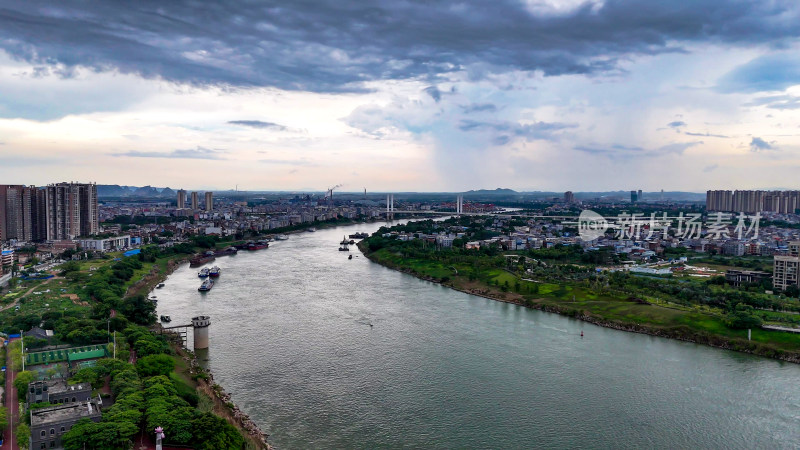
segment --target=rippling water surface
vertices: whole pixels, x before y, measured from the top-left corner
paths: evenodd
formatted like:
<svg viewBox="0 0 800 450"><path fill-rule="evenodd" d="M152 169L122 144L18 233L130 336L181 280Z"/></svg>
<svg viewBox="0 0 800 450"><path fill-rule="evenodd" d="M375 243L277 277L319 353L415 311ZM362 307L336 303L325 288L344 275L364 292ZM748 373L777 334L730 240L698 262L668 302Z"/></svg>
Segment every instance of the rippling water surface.
<svg viewBox="0 0 800 450"><path fill-rule="evenodd" d="M343 234L377 230L377 223L293 234L288 241L273 242L269 249L216 259L223 272L212 292L199 294L197 269L181 266L156 293L159 298L159 314L172 315L172 324L188 323L192 315L211 315L209 367L237 404L259 424L277 448L576 448L796 448L800 442L800 366L696 345L598 327L575 320L464 294L371 263L354 248L352 261L336 249Z"/></svg>

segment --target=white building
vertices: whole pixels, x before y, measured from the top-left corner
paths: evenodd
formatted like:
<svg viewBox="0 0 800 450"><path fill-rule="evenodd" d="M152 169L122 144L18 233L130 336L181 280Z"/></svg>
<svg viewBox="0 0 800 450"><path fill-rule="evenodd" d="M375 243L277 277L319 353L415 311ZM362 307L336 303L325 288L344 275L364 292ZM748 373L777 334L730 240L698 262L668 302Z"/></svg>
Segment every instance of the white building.
<svg viewBox="0 0 800 450"><path fill-rule="evenodd" d="M74 240L79 246L86 250L103 251L112 251L130 247L131 245L131 237L127 234L122 236L118 236L101 239L78 239Z"/></svg>

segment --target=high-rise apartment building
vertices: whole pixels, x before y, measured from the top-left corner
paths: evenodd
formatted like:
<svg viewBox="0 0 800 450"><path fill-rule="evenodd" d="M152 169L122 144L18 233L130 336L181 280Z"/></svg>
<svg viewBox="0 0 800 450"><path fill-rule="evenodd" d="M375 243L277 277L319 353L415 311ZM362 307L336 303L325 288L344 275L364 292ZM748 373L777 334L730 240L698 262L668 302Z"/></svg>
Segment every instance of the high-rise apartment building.
<svg viewBox="0 0 800 450"><path fill-rule="evenodd" d="M58 183L47 186L45 195L46 209L46 230L48 240L67 240L82 236L89 236L99 232L99 219L97 201L97 191L96 184Z"/></svg>
<svg viewBox="0 0 800 450"><path fill-rule="evenodd" d="M796 213L800 207L800 191L773 191L739 190L734 191L726 190L708 190L707 194L706 207L708 211L731 212L740 212L751 214L764 211L780 213Z"/></svg>
<svg viewBox="0 0 800 450"><path fill-rule="evenodd" d="M800 241L793 241L788 244L789 251L789 255L785 256L781 255L774 256L773 287L777 290L783 291L788 287L792 285L798 285L798 274L800 271Z"/></svg>
<svg viewBox="0 0 800 450"><path fill-rule="evenodd" d="M568 204L574 203L574 195L572 191L566 191L564 194L564 202Z"/></svg>
<svg viewBox="0 0 800 450"><path fill-rule="evenodd" d="M637 202L638 200L638 195L637 191L633 190L631 191L630 192L630 202L633 203Z"/></svg>
<svg viewBox="0 0 800 450"><path fill-rule="evenodd" d="M0 185L0 241L5 241L13 239L24 241L37 241L46 239L46 234L42 227L44 220L43 206L44 196L43 190L34 186L12 185Z"/></svg>
<svg viewBox="0 0 800 450"><path fill-rule="evenodd" d="M199 203L198 194L196 191L192 192L191 193L191 209L196 212L199 208Z"/></svg>
<svg viewBox="0 0 800 450"><path fill-rule="evenodd" d="M205 192L205 211L208 212L212 212L213 210L213 193L209 191Z"/></svg>
<svg viewBox="0 0 800 450"><path fill-rule="evenodd" d="M181 209L185 208L186 202L186 191L182 189L181 189L177 191L177 206L176 204L177 209Z"/></svg>
<svg viewBox="0 0 800 450"><path fill-rule="evenodd" d="M639 201L643 201L643 192L640 188L637 193L637 200Z"/></svg>

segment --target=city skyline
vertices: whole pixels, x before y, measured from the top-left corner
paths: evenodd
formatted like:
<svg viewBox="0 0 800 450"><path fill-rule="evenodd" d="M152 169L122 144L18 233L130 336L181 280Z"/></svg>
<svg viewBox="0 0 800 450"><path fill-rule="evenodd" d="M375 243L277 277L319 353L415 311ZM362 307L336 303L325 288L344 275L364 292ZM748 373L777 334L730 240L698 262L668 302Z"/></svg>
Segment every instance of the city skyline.
<svg viewBox="0 0 800 450"><path fill-rule="evenodd" d="M800 8L795 2L666 1L655 4L642 0L501 1L491 6L436 1L423 5L373 4L370 9L340 2L253 7L235 2L190 7L180 2L125 9L113 3L89 7L61 3L11 4L0 18L0 177L7 184L44 184L63 179L93 180L100 184L149 185L196 190L324 190L341 183L347 191L461 191L502 187L523 191L595 191L636 189L703 192L709 189L792 189L800 163L800 65L797 61Z"/></svg>

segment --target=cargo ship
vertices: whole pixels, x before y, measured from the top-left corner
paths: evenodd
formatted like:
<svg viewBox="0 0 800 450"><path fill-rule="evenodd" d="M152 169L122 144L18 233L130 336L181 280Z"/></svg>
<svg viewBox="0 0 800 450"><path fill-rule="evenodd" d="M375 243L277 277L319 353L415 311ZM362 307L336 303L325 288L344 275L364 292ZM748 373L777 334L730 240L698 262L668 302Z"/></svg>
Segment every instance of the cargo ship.
<svg viewBox="0 0 800 450"><path fill-rule="evenodd" d="M215 256L213 251L208 251L203 254L193 257L190 261L190 267L197 267L208 263L215 260Z"/></svg>
<svg viewBox="0 0 800 450"><path fill-rule="evenodd" d="M351 234L350 233L349 238L354 239L364 239L370 236L368 235L370 234L363 232L356 232L358 233Z"/></svg>
<svg viewBox="0 0 800 450"><path fill-rule="evenodd" d="M211 290L214 284L214 281L209 278L206 278L198 289L198 291L204 292L209 291Z"/></svg>
<svg viewBox="0 0 800 450"><path fill-rule="evenodd" d="M220 277L219 276L222 270L217 266L215 266L211 268L208 273L209 277L214 278Z"/></svg>
<svg viewBox="0 0 800 450"><path fill-rule="evenodd" d="M250 242L248 243L246 248L251 251L263 249L268 248L269 246L268 242L261 240L262 241L254 242Z"/></svg>
<svg viewBox="0 0 800 450"><path fill-rule="evenodd" d="M232 246L215 252L215 256L236 255L238 251L237 247Z"/></svg>

